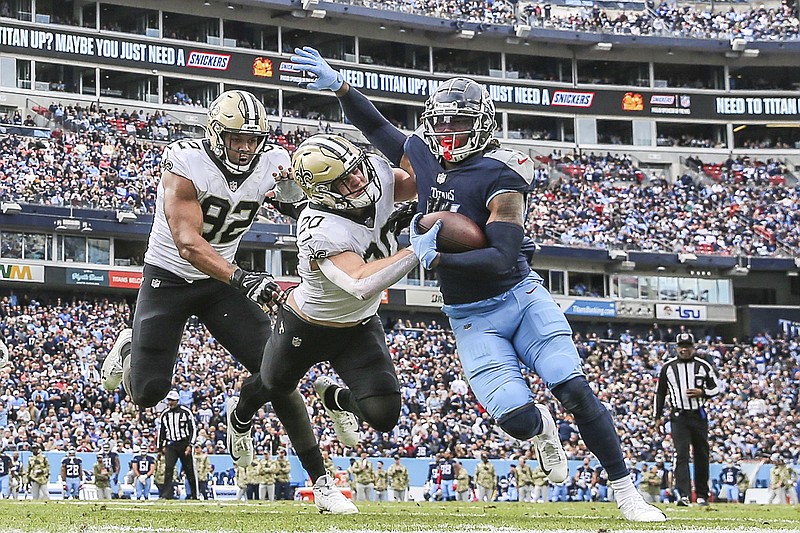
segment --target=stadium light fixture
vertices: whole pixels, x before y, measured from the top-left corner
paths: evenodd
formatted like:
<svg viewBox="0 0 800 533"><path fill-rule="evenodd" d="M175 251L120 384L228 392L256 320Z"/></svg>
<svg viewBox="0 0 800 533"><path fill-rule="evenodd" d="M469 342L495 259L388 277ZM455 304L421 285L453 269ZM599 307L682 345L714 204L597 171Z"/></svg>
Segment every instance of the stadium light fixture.
<svg viewBox="0 0 800 533"><path fill-rule="evenodd" d="M524 24L519 24L514 26L514 32L517 37L527 37L531 30L531 26Z"/></svg>
<svg viewBox="0 0 800 533"><path fill-rule="evenodd" d="M758 57L760 53L760 49L745 49L742 53L743 58L744 57L753 58Z"/></svg>
<svg viewBox="0 0 800 533"><path fill-rule="evenodd" d="M134 213L126 211L116 211L116 218L118 223L132 223L137 221L138 219L137 215Z"/></svg>
<svg viewBox="0 0 800 533"><path fill-rule="evenodd" d="M608 42L599 42L594 45L594 50L599 51L607 52L611 50L613 48L613 44Z"/></svg>
<svg viewBox="0 0 800 533"><path fill-rule="evenodd" d="M276 238L275 243L278 246L284 247L284 246L288 247L292 247L296 246L297 238L291 235L281 235Z"/></svg>
<svg viewBox="0 0 800 533"><path fill-rule="evenodd" d="M732 50L736 52L742 52L745 50L747 42L744 38L733 38L730 42Z"/></svg>
<svg viewBox="0 0 800 533"><path fill-rule="evenodd" d="M728 276L747 276L751 270L747 266L737 265L733 267L724 271L723 273Z"/></svg>
<svg viewBox="0 0 800 533"><path fill-rule="evenodd" d="M611 260L615 261L624 260L628 260L628 253L623 250L608 250L608 255Z"/></svg>
<svg viewBox="0 0 800 533"><path fill-rule="evenodd" d="M616 265L615 269L619 271L634 271L636 268L636 262L628 260L624 260Z"/></svg>
<svg viewBox="0 0 800 533"><path fill-rule="evenodd" d="M465 39L473 39L476 33L474 30L462 29L457 35L457 37Z"/></svg>
<svg viewBox="0 0 800 533"><path fill-rule="evenodd" d="M697 256L693 253L680 253L679 252L678 257L679 262L683 264L696 262L698 260Z"/></svg>
<svg viewBox="0 0 800 533"><path fill-rule="evenodd" d="M310 13L310 18L324 19L327 13L327 11L322 9L313 9Z"/></svg>
<svg viewBox="0 0 800 533"><path fill-rule="evenodd" d="M59 219L55 221L55 229L59 231L69 231L67 230L77 231L81 230L81 221L77 219L73 218L68 218L64 219Z"/></svg>
<svg viewBox="0 0 800 533"><path fill-rule="evenodd" d="M7 202L2 202L0 205L0 209L3 214L12 215L20 213L22 209L21 205L16 202L11 201Z"/></svg>

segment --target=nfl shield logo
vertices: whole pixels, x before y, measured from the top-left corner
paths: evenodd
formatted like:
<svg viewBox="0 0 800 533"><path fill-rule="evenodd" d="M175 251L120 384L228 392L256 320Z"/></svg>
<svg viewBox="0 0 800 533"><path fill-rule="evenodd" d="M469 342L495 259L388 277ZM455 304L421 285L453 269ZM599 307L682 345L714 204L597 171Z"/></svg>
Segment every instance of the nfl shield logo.
<svg viewBox="0 0 800 533"><path fill-rule="evenodd" d="M154 278L155 279L151 280L151 287L155 289L159 288L161 281L160 279Z"/></svg>
<svg viewBox="0 0 800 533"><path fill-rule="evenodd" d="M302 339L298 337L293 337L292 342L293 347L298 347L301 345L302 341Z"/></svg>
<svg viewBox="0 0 800 533"><path fill-rule="evenodd" d="M680 98L680 106L684 108L689 108L691 105L691 97L688 95L681 95Z"/></svg>
<svg viewBox="0 0 800 533"><path fill-rule="evenodd" d="M441 184L445 182L447 178L447 174L445 173L440 173L437 175L436 182L439 184Z"/></svg>
<svg viewBox="0 0 800 533"><path fill-rule="evenodd" d="M238 182L236 181L229 181L229 187L232 192L236 192L236 191L238 188Z"/></svg>

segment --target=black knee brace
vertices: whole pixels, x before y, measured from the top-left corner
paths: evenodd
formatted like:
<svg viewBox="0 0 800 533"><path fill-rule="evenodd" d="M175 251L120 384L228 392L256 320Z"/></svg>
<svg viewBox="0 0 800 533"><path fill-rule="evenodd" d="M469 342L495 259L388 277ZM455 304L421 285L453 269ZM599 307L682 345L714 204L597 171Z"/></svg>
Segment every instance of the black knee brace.
<svg viewBox="0 0 800 533"><path fill-rule="evenodd" d="M590 422L605 414L607 410L594 393L589 386L585 376L579 376L555 387L551 391L561 403L565 409L571 413L578 424Z"/></svg>
<svg viewBox="0 0 800 533"><path fill-rule="evenodd" d="M401 399L399 394L389 394L391 395L373 396L361 399L356 402L359 416L377 431L384 432L388 432L392 431L398 421L401 405Z"/></svg>
<svg viewBox="0 0 800 533"><path fill-rule="evenodd" d="M134 403L141 407L152 407L165 398L171 387L171 376L167 378L156 376L146 378L142 383L140 379L130 385L132 389L129 393Z"/></svg>
<svg viewBox="0 0 800 533"><path fill-rule="evenodd" d="M498 423L503 430L514 438L521 440L526 440L542 432L542 421L541 414L534 403L529 403L512 411L501 418Z"/></svg>

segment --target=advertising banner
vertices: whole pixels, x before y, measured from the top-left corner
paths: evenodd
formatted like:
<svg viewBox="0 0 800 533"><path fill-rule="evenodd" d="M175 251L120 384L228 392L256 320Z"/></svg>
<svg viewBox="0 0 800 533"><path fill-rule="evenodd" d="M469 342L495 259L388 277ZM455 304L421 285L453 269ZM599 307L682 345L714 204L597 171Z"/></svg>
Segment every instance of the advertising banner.
<svg viewBox="0 0 800 533"><path fill-rule="evenodd" d="M207 76L210 81L227 80L245 82L260 82L271 85L294 88L308 79L294 68L287 57L273 52L251 51L210 46L203 43L180 43L135 35L122 37L84 29L53 29L47 25L22 26L5 20L0 26L0 51L16 56L22 54L41 57L49 62L80 61L112 67L139 68L166 74ZM549 83L512 80L500 80L484 83L499 109L555 113L637 117L673 118L677 121L688 119L796 121L800 118L800 97L776 93L727 93L720 91L697 93L678 88L624 90L579 88ZM339 69L346 81L369 95L395 98L410 102L422 102L449 76L386 71L381 67L348 66Z"/></svg>
<svg viewBox="0 0 800 533"><path fill-rule="evenodd" d="M616 316L616 303L612 301L602 301L561 298L554 298L566 315L589 316L612 318Z"/></svg>
<svg viewBox="0 0 800 533"><path fill-rule="evenodd" d="M416 306L433 307L441 308L443 304L443 298L438 288L431 288L429 289L406 289L405 293L406 301L406 305Z"/></svg>
<svg viewBox="0 0 800 533"><path fill-rule="evenodd" d="M45 269L43 265L34 265L0 262L0 281L45 283Z"/></svg>
<svg viewBox="0 0 800 533"><path fill-rule="evenodd" d="M684 304L674 303L676 304L656 304L656 319L699 321L703 321L707 320L707 310L705 306Z"/></svg>
<svg viewBox="0 0 800 533"><path fill-rule="evenodd" d="M116 288L124 288L137 289L140 287L143 277L141 272L111 270L108 272L109 280L109 286Z"/></svg>
<svg viewBox="0 0 800 533"><path fill-rule="evenodd" d="M65 282L70 285L83 285L102 286L106 287L109 286L109 272L103 270L83 269L67 268L65 271Z"/></svg>

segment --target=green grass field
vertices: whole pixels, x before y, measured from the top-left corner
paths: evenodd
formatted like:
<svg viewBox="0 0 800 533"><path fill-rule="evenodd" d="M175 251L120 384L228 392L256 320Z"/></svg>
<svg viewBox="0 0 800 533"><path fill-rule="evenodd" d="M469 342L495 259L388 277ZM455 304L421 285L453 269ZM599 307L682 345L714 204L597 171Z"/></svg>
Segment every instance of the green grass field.
<svg viewBox="0 0 800 533"><path fill-rule="evenodd" d="M714 505L706 508L665 506L669 521L663 524L636 524L622 520L614 504L534 504L500 503L495 504L439 503L359 503L361 514L346 516L319 515L313 504L298 502L248 503L166 502L67 502L54 500L47 502L0 501L0 531L27 532L95 532L118 531L145 532L238 532L307 531L332 532L400 531L404 532L519 531L578 531L599 533L615 531L744 531L757 532L800 531L800 506Z"/></svg>

